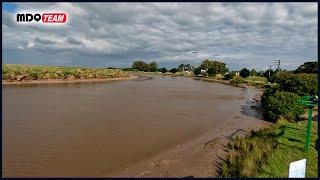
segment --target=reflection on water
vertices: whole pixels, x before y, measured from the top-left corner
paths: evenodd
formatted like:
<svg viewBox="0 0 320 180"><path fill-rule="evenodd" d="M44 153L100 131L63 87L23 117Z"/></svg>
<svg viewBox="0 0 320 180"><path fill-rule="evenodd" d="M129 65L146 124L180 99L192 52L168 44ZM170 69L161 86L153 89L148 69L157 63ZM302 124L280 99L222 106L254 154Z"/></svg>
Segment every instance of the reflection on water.
<svg viewBox="0 0 320 180"><path fill-rule="evenodd" d="M150 80L138 81L127 81L104 83L43 84L19 86L21 87L9 86L3 87L3 170L4 176L27 176L31 177L40 176L44 177L51 176L106 176L113 171L126 168L131 164L199 135L223 124L226 117L234 117L234 111L240 109L240 105L244 103L246 93L241 89L219 84L197 81L186 78L156 77Z"/></svg>

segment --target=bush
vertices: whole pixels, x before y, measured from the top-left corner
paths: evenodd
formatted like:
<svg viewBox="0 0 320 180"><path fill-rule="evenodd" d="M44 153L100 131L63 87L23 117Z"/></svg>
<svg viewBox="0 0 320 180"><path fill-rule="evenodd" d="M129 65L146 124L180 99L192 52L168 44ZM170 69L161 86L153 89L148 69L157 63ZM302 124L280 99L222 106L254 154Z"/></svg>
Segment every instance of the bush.
<svg viewBox="0 0 320 180"><path fill-rule="evenodd" d="M318 72L318 62L316 61L314 62L307 62L297 68L294 72L295 73L313 73L317 74Z"/></svg>
<svg viewBox="0 0 320 180"><path fill-rule="evenodd" d="M240 138L236 137L233 143L228 143L227 147L229 150L225 161L223 161L220 167L220 171L218 172L221 177L252 177L257 175L263 164L267 161L267 157L272 151L272 150L278 146L278 143L275 138L277 134L274 130L270 128L271 129L266 129L258 131L252 131L250 136L244 138Z"/></svg>
<svg viewBox="0 0 320 180"><path fill-rule="evenodd" d="M70 78L74 79L83 78L91 78L98 77L96 78L115 77L127 77L129 74L117 69L97 68L85 68L73 67L51 66L45 66L27 65L5 64L3 64L2 70L2 78L6 80L14 80L18 78L18 75L22 75L27 76L24 78L28 80L45 79L63 79Z"/></svg>
<svg viewBox="0 0 320 180"><path fill-rule="evenodd" d="M215 77L215 79L219 79L220 80L224 78L224 76L220 74L216 74Z"/></svg>
<svg viewBox="0 0 320 180"><path fill-rule="evenodd" d="M131 68L124 68L121 70L126 71L135 71L135 69Z"/></svg>
<svg viewBox="0 0 320 180"><path fill-rule="evenodd" d="M228 73L227 75L226 73L223 79L225 80L229 80L232 79L231 75Z"/></svg>
<svg viewBox="0 0 320 180"><path fill-rule="evenodd" d="M232 80L230 80L230 83L234 85L238 85L244 83L244 79L242 77L238 76L234 76Z"/></svg>
<svg viewBox="0 0 320 180"><path fill-rule="evenodd" d="M201 73L201 69L200 68L196 68L194 71L194 73L196 76L200 74Z"/></svg>
<svg viewBox="0 0 320 180"><path fill-rule="evenodd" d="M247 69L245 68L240 71L240 75L241 77L246 78L250 76L250 71Z"/></svg>
<svg viewBox="0 0 320 180"><path fill-rule="evenodd" d="M169 71L165 68L161 68L159 69L158 70L158 71L164 73L168 72Z"/></svg>
<svg viewBox="0 0 320 180"><path fill-rule="evenodd" d="M174 75L177 71L177 69L176 68L172 68L172 70L171 68L169 72L173 73Z"/></svg>
<svg viewBox="0 0 320 180"><path fill-rule="evenodd" d="M226 73L224 77L225 80L228 80L233 79L234 75L235 77L235 72L228 72L230 73Z"/></svg>
<svg viewBox="0 0 320 180"><path fill-rule="evenodd" d="M316 95L318 90L318 80L317 82L318 75L316 74L308 74L302 73L298 74L286 73L280 73L280 75L276 75L270 80L279 84L281 89L284 91L292 92L302 96L309 95Z"/></svg>
<svg viewBox="0 0 320 180"><path fill-rule="evenodd" d="M262 105L264 108L264 115L266 119L274 121L282 116L287 119L292 120L297 120L299 116L300 115L304 112L304 108L298 101L299 97L297 94L289 92L279 92L276 87L274 88L270 88L267 92L263 94L262 99Z"/></svg>

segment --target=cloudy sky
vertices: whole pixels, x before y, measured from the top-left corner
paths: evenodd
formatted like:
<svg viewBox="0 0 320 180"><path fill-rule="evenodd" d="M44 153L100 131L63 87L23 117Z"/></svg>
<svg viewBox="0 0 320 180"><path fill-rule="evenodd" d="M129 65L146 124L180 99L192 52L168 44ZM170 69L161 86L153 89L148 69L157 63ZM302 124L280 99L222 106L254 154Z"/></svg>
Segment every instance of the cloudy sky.
<svg viewBox="0 0 320 180"><path fill-rule="evenodd" d="M174 67L181 63L190 63L198 66L204 58L214 59L225 62L230 69L253 68L260 70L266 69L270 65L275 65L275 60L280 58L283 68L294 69L303 62L317 60L317 43L318 36L317 3L4 3L2 11L3 63L86 66L103 66L126 67L131 66L133 60L141 59L147 61L155 60L160 66L169 67ZM68 22L63 25L46 25L39 23L29 25L16 23L16 12L47 12L49 11L62 12L68 13Z"/></svg>

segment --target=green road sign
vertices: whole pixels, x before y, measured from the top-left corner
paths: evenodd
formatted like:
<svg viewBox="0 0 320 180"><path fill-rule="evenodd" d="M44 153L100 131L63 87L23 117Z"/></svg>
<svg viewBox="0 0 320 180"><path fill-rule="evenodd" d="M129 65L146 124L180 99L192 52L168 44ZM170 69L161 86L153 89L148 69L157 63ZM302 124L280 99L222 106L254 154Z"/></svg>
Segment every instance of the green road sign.
<svg viewBox="0 0 320 180"><path fill-rule="evenodd" d="M304 148L306 152L307 150L308 152L308 148L310 143L311 132L312 120L312 111L313 107L317 106L318 98L317 96L303 96L300 100L299 98L299 103L300 103L308 108L308 121L307 126L306 139L306 143Z"/></svg>

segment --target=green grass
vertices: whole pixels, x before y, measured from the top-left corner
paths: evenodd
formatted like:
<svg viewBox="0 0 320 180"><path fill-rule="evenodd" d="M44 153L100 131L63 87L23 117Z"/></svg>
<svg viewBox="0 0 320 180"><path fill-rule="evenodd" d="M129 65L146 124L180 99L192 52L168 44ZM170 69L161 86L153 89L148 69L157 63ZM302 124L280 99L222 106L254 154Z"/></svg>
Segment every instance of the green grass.
<svg viewBox="0 0 320 180"><path fill-rule="evenodd" d="M250 76L244 79L247 81L255 81L262 82L266 83L267 82L267 78L263 77L255 76Z"/></svg>
<svg viewBox="0 0 320 180"><path fill-rule="evenodd" d="M47 66L29 65L7 64L2 64L2 80L17 80L22 77L27 80L50 79L76 79L83 78L81 79L94 78L108 78L127 77L128 73L118 69L96 68L69 67L55 66Z"/></svg>
<svg viewBox="0 0 320 180"><path fill-rule="evenodd" d="M306 177L317 177L318 171L318 166L317 168L318 160L318 156L317 152L315 148L315 143L317 136L317 123L313 121L311 134L311 142L309 147L309 151L306 153L303 149L305 144L305 140L306 128L307 120L302 122L294 123L287 123L283 128L284 134L276 138L276 139L279 144L277 148L272 151L266 163L262 166L260 174L257 175L260 177L288 177L288 171L290 162L300 160L306 158L307 160L307 166Z"/></svg>
<svg viewBox="0 0 320 180"><path fill-rule="evenodd" d="M255 86L264 87L264 85L268 82L267 78L263 77L255 76L250 76L246 78L245 77L244 82L251 86Z"/></svg>
<svg viewBox="0 0 320 180"><path fill-rule="evenodd" d="M288 176L289 163L295 161L305 158L307 158L307 168L306 177L317 177L317 152L315 148L315 142L317 134L317 122L313 122L312 129L311 143L309 147L309 151L306 153L303 149L305 141L306 121L302 121L297 123L284 121L286 120L281 119L275 124L269 128L264 129L257 131L252 131L251 135L244 138L236 138L234 142L228 144L228 153L226 159L221 164L219 173L221 177L255 177L276 178L278 177L287 178Z"/></svg>

